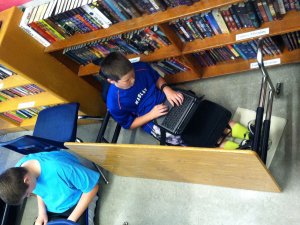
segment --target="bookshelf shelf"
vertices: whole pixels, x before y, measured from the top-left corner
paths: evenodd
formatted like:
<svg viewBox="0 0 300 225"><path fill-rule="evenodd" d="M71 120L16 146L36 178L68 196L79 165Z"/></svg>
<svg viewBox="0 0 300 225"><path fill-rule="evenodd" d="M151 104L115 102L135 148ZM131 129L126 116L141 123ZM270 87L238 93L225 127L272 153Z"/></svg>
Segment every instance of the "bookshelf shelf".
<svg viewBox="0 0 300 225"><path fill-rule="evenodd" d="M128 57L129 59L137 57L140 57L140 60L146 62L148 62L160 60L167 58L180 56L181 55L181 51L177 50L179 49L173 45L168 45L170 46L165 46L161 48L156 50L155 52L148 55L138 55L132 54L128 55ZM92 63L89 64L85 66L80 66L78 74L80 76L86 76L94 74L97 74L99 71L100 67Z"/></svg>
<svg viewBox="0 0 300 225"><path fill-rule="evenodd" d="M14 75L12 76L7 78L3 80L0 80L0 90L2 90L16 87L26 85L32 84L32 82L31 82L19 75Z"/></svg>
<svg viewBox="0 0 300 225"><path fill-rule="evenodd" d="M192 53L213 48L220 47L225 45L237 43L246 41L251 40L251 38L240 41L236 41L236 35L256 30L255 28L245 28L234 32L229 33L231 34L222 34L201 40L202 39L198 39L192 42L186 43L182 51L183 55L184 54ZM285 15L283 19L275 21L263 23L259 29L269 28L270 34L266 36L273 36L291 32L299 30L300 12L298 11L291 11Z"/></svg>
<svg viewBox="0 0 300 225"><path fill-rule="evenodd" d="M9 99L0 103L0 113L14 111L20 109L34 108L41 106L48 106L72 102L76 102L80 103L80 113L87 115L103 115L105 112L105 107L98 90L82 79L78 77L76 73L60 62L55 59L52 55L44 53L42 46L34 40L19 27L19 24L23 13L16 7L0 12L0 20L2 20L2 27L0 30L0 64L17 74L6 78L0 81L0 90L18 87L29 84L33 84L44 90L42 93ZM36 121L36 116L29 119L25 119L19 124L4 116L0 116L0 131L10 131L26 129L32 129Z"/></svg>
<svg viewBox="0 0 300 225"><path fill-rule="evenodd" d="M107 29L103 29L88 33L84 34L77 34L67 39L58 41L55 42L45 49L45 52L49 53L73 46L101 39L110 36L112 36L139 29L149 26L165 23L172 20L191 15L211 10L212 9L217 8L236 3L243 2L240 0L202 0L195 3L191 6L186 6L184 5L169 9L165 11L153 14L147 15L118 23L113 25Z"/></svg>
<svg viewBox="0 0 300 225"><path fill-rule="evenodd" d="M256 30L255 28L245 28L234 32L229 33L231 34L222 34L218 35L208 38L202 40L200 39L180 45L175 46L175 44L162 48L147 56L145 55L129 55L128 58L133 58L139 56L141 61L149 62L163 59L172 57L176 57L196 52L213 48L225 46L231 44L248 41L252 39L251 38L240 41L236 41L236 35ZM291 11L286 14L282 20L278 20L270 22L263 23L259 29L269 28L269 35L265 36L273 36L287 33L299 30L300 12L298 11ZM178 78L175 78L174 75L167 76L168 81L174 83L190 81L200 78L198 71L203 70L198 67L193 69L192 74L185 74L186 72L178 74ZM98 73L100 67L92 64L88 64L87 66L80 66L78 74L80 76L86 76ZM235 71L231 73L241 72L246 70L243 69L239 71L234 65L236 63L231 63L226 67L234 67L231 69L227 69L224 71ZM165 24L159 25L165 33L168 33L168 37L172 36L171 35L171 31L166 28ZM212 72L212 76L219 71L221 76L223 73L223 69L221 66L220 69L216 69L215 72ZM294 62L300 61L300 57L295 56L292 60ZM171 42L175 42L176 37L171 37ZM287 57L288 59L291 54L289 53ZM193 63L194 66L198 63ZM226 73L224 74L229 74L230 72ZM247 62L244 63L247 65ZM208 72L209 75L211 72ZM218 67L218 65L214 67Z"/></svg>
<svg viewBox="0 0 300 225"><path fill-rule="evenodd" d="M27 102L29 106L24 108L41 107L39 106L54 105L59 104L66 103L65 101L47 92L44 92L39 94L21 97L11 99L7 101L3 102L0 103L0 113L2 112L11 111L19 109L20 104L22 104L26 105ZM33 102L35 104L32 106Z"/></svg>

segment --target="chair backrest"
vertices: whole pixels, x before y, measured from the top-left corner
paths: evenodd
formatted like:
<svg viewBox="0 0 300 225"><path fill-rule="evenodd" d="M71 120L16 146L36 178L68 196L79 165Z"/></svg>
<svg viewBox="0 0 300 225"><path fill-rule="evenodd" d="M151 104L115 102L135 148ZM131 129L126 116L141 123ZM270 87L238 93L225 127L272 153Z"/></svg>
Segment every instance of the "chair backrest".
<svg viewBox="0 0 300 225"><path fill-rule="evenodd" d="M106 103L107 96L109 88L111 84L106 80L105 79L101 79L100 81L102 90L101 93L102 98L105 103Z"/></svg>
<svg viewBox="0 0 300 225"><path fill-rule="evenodd" d="M79 224L69 220L65 219L61 219L57 220L54 220L47 223L49 225L79 225Z"/></svg>
<svg viewBox="0 0 300 225"><path fill-rule="evenodd" d="M39 114L37 120L34 130L33 135L34 136L61 142L74 142L76 139L77 122L79 105L78 103L70 103L56 106L42 110Z"/></svg>

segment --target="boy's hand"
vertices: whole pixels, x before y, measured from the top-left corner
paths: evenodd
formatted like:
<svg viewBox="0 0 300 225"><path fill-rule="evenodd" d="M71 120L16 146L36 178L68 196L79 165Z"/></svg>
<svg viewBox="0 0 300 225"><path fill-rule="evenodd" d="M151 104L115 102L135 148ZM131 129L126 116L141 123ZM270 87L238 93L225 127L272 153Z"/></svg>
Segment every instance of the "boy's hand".
<svg viewBox="0 0 300 225"><path fill-rule="evenodd" d="M35 225L46 225L48 221L48 217L47 214L39 214L35 222Z"/></svg>
<svg viewBox="0 0 300 225"><path fill-rule="evenodd" d="M160 104L155 106L154 106L150 112L149 112L150 114L152 119L155 119L168 113L168 106L167 106L164 104Z"/></svg>
<svg viewBox="0 0 300 225"><path fill-rule="evenodd" d="M167 87L164 88L164 92L168 101L170 102L172 106L176 105L178 106L182 104L184 99L183 95L179 92L174 91L173 89L167 86Z"/></svg>

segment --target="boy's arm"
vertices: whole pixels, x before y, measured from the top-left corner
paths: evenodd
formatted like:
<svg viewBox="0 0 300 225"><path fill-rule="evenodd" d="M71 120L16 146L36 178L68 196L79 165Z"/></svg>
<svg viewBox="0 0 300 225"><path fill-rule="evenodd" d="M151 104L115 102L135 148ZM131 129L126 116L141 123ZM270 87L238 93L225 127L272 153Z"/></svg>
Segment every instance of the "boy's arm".
<svg viewBox="0 0 300 225"><path fill-rule="evenodd" d="M130 129L134 129L139 127L163 115L167 114L168 110L168 108L167 106L163 104L159 104L159 105L154 106L152 110L146 114L142 116L135 118L130 127Z"/></svg>
<svg viewBox="0 0 300 225"><path fill-rule="evenodd" d="M157 88L161 90L162 86L164 85L163 90L162 90L166 96L166 97L170 103L174 106L174 104L177 105L181 105L183 101L183 95L179 92L174 91L173 89L168 86L166 86L163 84L167 84L165 80L161 77L159 77L156 83Z"/></svg>
<svg viewBox="0 0 300 225"><path fill-rule="evenodd" d="M76 222L79 218L84 212L87 208L89 204L93 199L96 194L97 194L99 187L97 183L94 188L91 191L87 193L83 193L76 206L68 218L68 220L70 220Z"/></svg>
<svg viewBox="0 0 300 225"><path fill-rule="evenodd" d="M46 225L48 221L48 215L47 217L46 207L41 197L37 195L38 211L38 216L35 222L35 225Z"/></svg>

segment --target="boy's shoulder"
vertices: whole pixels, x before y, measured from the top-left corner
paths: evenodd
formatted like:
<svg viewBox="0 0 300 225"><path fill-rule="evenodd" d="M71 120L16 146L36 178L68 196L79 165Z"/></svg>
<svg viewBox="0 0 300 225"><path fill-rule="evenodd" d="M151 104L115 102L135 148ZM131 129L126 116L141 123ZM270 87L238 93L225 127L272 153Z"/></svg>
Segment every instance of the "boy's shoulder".
<svg viewBox="0 0 300 225"><path fill-rule="evenodd" d="M141 69L149 69L149 67L150 67L148 63L142 62L137 62L132 64L134 68L135 71L137 71Z"/></svg>

